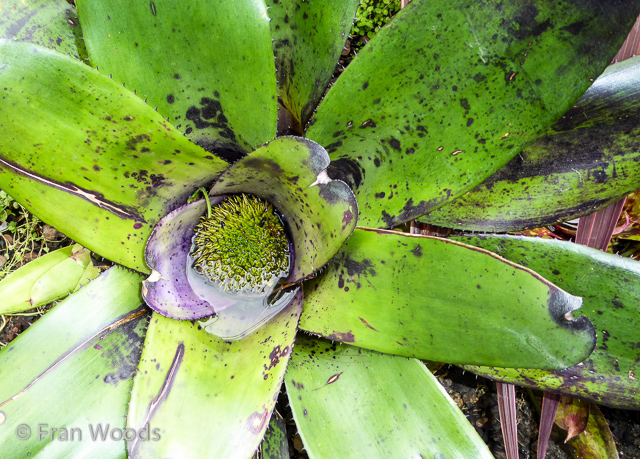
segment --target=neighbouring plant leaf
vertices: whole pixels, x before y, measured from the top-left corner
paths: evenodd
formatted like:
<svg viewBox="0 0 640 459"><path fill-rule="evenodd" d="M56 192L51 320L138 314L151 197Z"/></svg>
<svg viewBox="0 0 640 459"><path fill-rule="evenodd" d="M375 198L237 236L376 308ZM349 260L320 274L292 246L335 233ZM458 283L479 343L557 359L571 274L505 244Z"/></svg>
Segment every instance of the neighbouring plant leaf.
<svg viewBox="0 0 640 459"><path fill-rule="evenodd" d="M558 413L555 422L561 428L567 431L566 442L583 433L587 427L590 416L590 403L586 401L564 396L559 397Z"/></svg>
<svg viewBox="0 0 640 459"><path fill-rule="evenodd" d="M588 422L584 431L572 440L567 439L569 444L575 452L575 457L582 458L605 459L618 459L619 457L613 436L606 419L597 405L586 402L578 402L588 405ZM558 416L562 420L565 415L561 406Z"/></svg>
<svg viewBox="0 0 640 459"><path fill-rule="evenodd" d="M15 0L3 2L0 17L0 37L20 41L26 41L52 49L79 59L86 59L87 55L76 10L66 0Z"/></svg>
<svg viewBox="0 0 640 459"><path fill-rule="evenodd" d="M305 283L305 305L300 325L302 329L328 338L387 353L450 363L491 362L498 366L521 368L565 368L589 357L595 343L593 328L587 319L567 320L571 313L580 306L582 300L568 294L530 270L505 260L489 252L442 239L383 230L357 229L347 242L317 279Z"/></svg>
<svg viewBox="0 0 640 459"><path fill-rule="evenodd" d="M29 44L4 41L0 45L0 134L4 145L0 157L0 187L40 218L93 251L125 266L141 271L148 271L143 256L146 240L159 219L186 201L189 195L200 186L207 185L226 167L225 163L188 140L141 100L115 82L75 60L52 51Z"/></svg>
<svg viewBox="0 0 640 459"><path fill-rule="evenodd" d="M264 435L280 389L291 351L302 304L302 296L299 290L295 299L266 326L239 341L226 341L208 333L196 322L170 319L154 312L147 334L138 373L135 378L126 426L138 430L147 426L161 437L155 441L128 442L127 446L130 457L203 457L246 458L255 452Z"/></svg>
<svg viewBox="0 0 640 459"><path fill-rule="evenodd" d="M537 457L545 459L551 432L555 422L559 403L560 403L560 395L552 393L548 393L544 392L542 400L542 406L539 425L539 431L537 445Z"/></svg>
<svg viewBox="0 0 640 459"><path fill-rule="evenodd" d="M518 459L518 438L517 418L516 399L515 386L511 384L497 382L496 385L497 396L501 429L503 435L505 447L505 451L507 459Z"/></svg>
<svg viewBox="0 0 640 459"><path fill-rule="evenodd" d="M259 453L254 457L257 459L290 459L287 430L286 429L285 421L281 415L276 411L274 411L265 434L265 436L260 446Z"/></svg>
<svg viewBox="0 0 640 459"><path fill-rule="evenodd" d="M2 301L0 305L0 314L8 314L26 311L62 298L75 291L92 279L98 276L99 272L92 263L90 250L76 244L52 252L36 259L18 269L10 274L0 282L0 297Z"/></svg>
<svg viewBox="0 0 640 459"><path fill-rule="evenodd" d="M420 217L420 221L442 226L481 231L516 231L548 225L585 215L614 202L640 187L640 121L640 56L611 66L595 82L572 109L551 127L546 135L528 145L502 169L466 194L427 215Z"/></svg>
<svg viewBox="0 0 640 459"><path fill-rule="evenodd" d="M200 2L188 5L181 0L153 0L149 2L133 2L129 0L96 1L83 0L78 2L78 9L92 65L138 94L196 143L230 161L236 160L245 153L274 138L276 133L277 103L274 59L266 6L263 1L247 0Z"/></svg>
<svg viewBox="0 0 640 459"><path fill-rule="evenodd" d="M128 402L132 385L132 376L138 364L143 336L148 320L146 309L141 306L140 289L141 276L115 266L50 311L0 352L0 448L4 457L71 457L126 458L126 452L123 437Z"/></svg>
<svg viewBox="0 0 640 459"><path fill-rule="evenodd" d="M455 240L490 250L505 258L534 270L566 291L583 298L583 306L579 312L591 320L597 332L597 344L592 354L581 363L565 370L553 371L475 367L467 367L473 372L497 380L587 400L603 405L627 409L640 407L640 382L640 340L636 323L640 313L640 263L573 243L541 239L501 236L455 236Z"/></svg>
<svg viewBox="0 0 640 459"><path fill-rule="evenodd" d="M222 174L211 190L211 195L221 195L235 193L250 193L269 201L280 212L290 231L294 257L288 281L295 282L313 274L330 260L354 230L358 217L358 208L354 195L346 184L338 180L331 181L321 174L329 164L329 158L324 148L314 142L296 137L281 137L254 151L247 157L234 164Z"/></svg>
<svg viewBox="0 0 640 459"><path fill-rule="evenodd" d="M640 240L640 191L637 191L627 196L618 224L618 226L614 232L614 236L619 238L636 240Z"/></svg>
<svg viewBox="0 0 640 459"><path fill-rule="evenodd" d="M307 2L296 0L266 0L269 7L270 24L274 50L278 83L278 95L303 128L324 94L346 41L358 4L358 0L322 1Z"/></svg>
<svg viewBox="0 0 640 459"><path fill-rule="evenodd" d="M484 1L461 0L445 2L414 0L377 33L331 89L311 121L307 136L325 146L333 161L331 176L341 178L351 185L358 199L362 226L393 226L433 210L477 185L507 163L526 144L540 135L573 104L603 70L621 44L638 13L639 3L610 3L603 9L600 2Z"/></svg>
<svg viewBox="0 0 640 459"><path fill-rule="evenodd" d="M592 214L580 218L576 232L575 243L585 245L599 250L606 251L609 245L624 203L626 199L624 198Z"/></svg>
<svg viewBox="0 0 640 459"><path fill-rule="evenodd" d="M287 391L297 428L310 457L448 457L471 458L492 457L486 445L429 370L418 360L386 355L349 346L341 346L301 335L297 340L285 379Z"/></svg>

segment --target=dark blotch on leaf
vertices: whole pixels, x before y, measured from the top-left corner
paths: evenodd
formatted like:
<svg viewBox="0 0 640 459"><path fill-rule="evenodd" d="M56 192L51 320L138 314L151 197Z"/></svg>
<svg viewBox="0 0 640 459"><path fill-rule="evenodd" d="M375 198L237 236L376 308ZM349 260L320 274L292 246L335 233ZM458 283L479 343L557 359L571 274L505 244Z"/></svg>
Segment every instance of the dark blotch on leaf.
<svg viewBox="0 0 640 459"><path fill-rule="evenodd" d="M330 178L334 180L340 180L346 183L353 189L359 187L362 181L364 174L364 169L359 163L359 162L350 158L341 158L331 162L327 168L327 173Z"/></svg>

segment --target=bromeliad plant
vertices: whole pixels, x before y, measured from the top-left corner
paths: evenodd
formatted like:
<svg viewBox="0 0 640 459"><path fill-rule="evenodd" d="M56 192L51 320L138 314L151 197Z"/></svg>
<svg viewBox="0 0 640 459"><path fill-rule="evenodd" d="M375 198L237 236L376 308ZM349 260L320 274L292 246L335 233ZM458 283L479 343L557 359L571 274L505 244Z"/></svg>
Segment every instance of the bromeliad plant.
<svg viewBox="0 0 640 459"><path fill-rule="evenodd" d="M250 457L265 435L283 381L306 450L315 457L427 456L490 457L485 445L418 358L473 366L480 371L551 390L626 408L638 406L637 289L640 273L637 264L566 244L487 236L451 241L385 230L416 218L462 228L516 229L580 216L638 188L636 135L635 63L614 67L574 106L614 54L640 10L639 2L414 1L367 45L325 97L324 93L358 2L236 1L79 1L77 11L61 0L3 4L0 28L6 39L0 43L0 186L47 222L92 250L128 269L113 267L60 304L0 353L0 444L12 456ZM26 268L6 280L14 285L38 268ZM201 186L209 190L206 197L187 202Z"/></svg>

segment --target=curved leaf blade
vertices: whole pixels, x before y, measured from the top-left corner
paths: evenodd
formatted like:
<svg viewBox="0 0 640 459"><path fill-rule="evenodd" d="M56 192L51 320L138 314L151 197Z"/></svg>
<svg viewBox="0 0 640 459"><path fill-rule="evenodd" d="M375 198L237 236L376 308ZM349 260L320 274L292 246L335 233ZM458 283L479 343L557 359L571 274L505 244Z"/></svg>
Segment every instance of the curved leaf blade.
<svg viewBox="0 0 640 459"><path fill-rule="evenodd" d="M179 0L154 0L150 2L112 1L108 2L85 0L77 3L92 64L145 99L194 142L231 160L236 160L248 151L274 138L276 133L277 102L274 61L266 7L262 0L239 0L231 2L215 2L199 1L188 4Z"/></svg>
<svg viewBox="0 0 640 459"><path fill-rule="evenodd" d="M335 68L345 43L358 6L358 0L300 2L295 0L268 0L271 34L274 40L273 46L276 59L276 68L278 83L278 95L302 127L306 124L323 95Z"/></svg>
<svg viewBox="0 0 640 459"><path fill-rule="evenodd" d="M420 221L442 226L478 231L519 231L523 229L540 227L583 216L614 202L640 187L640 124L637 120L640 113L640 58L633 58L609 67L594 83L574 107L549 129L549 133L526 146L523 151L495 174L472 190L428 215L420 217Z"/></svg>
<svg viewBox="0 0 640 459"><path fill-rule="evenodd" d="M328 93L311 123L307 136L326 147L333 161L333 177L341 178L351 185L358 199L364 226L390 227L431 211L475 186L507 163L524 145L538 136L570 107L602 71L620 46L637 15L640 4L609 4L604 10L600 3L494 1L482 2L471 1L435 2L427 0L414 0L385 26L358 56Z"/></svg>
<svg viewBox="0 0 640 459"><path fill-rule="evenodd" d="M293 343L302 303L300 291L291 304L265 326L242 340L224 341L206 332L195 322L175 320L156 314L152 316L138 373L135 379L127 420L128 427L138 431L144 427L156 432L159 438L154 441L134 441L127 444L129 457L206 457L245 458L253 454L263 438L281 386Z"/></svg>
<svg viewBox="0 0 640 459"><path fill-rule="evenodd" d="M54 251L38 258L23 266L10 274L0 282L0 297L3 301L0 305L0 314L10 314L29 310L62 298L75 291L88 282L98 276L99 272L92 264L90 251L77 244Z"/></svg>
<svg viewBox="0 0 640 459"><path fill-rule="evenodd" d="M249 193L267 200L280 212L290 232L293 249L293 263L287 281L296 282L311 275L328 262L354 230L358 216L358 208L354 195L346 184L337 180L330 181L323 172L329 164L329 158L325 150L318 144L298 137L281 137L254 151L247 157L234 164L220 177L211 190L211 195L221 195L233 193Z"/></svg>
<svg viewBox="0 0 640 459"><path fill-rule="evenodd" d="M572 243L534 238L477 236L473 237L454 237L459 241L493 251L506 258L535 270L570 293L583 296L583 308L579 311L591 320L597 332L597 344L592 354L582 362L565 370L555 371L469 367L471 371L493 379L587 400L599 404L627 409L640 407L640 395L638 379L640 375L640 341L638 335L638 318L640 314L640 263Z"/></svg>
<svg viewBox="0 0 640 459"><path fill-rule="evenodd" d="M186 201L189 195L198 187L210 184L225 167L225 163L189 141L140 99L113 81L73 59L27 43L14 43L0 42L0 137L3 141L0 156L0 187L42 219L93 251L118 263L140 271L147 271L143 256L146 240L159 219Z"/></svg>
<svg viewBox="0 0 640 459"><path fill-rule="evenodd" d="M139 293L141 276L119 268L112 268L54 308L0 352L0 376L3 382L0 388L0 447L6 457L24 457L28 456L126 458L125 443L117 436L123 432L133 373L137 365L148 316L141 304ZM107 439L102 442L98 432L106 433Z"/></svg>
<svg viewBox="0 0 640 459"><path fill-rule="evenodd" d="M4 38L19 41L25 41L52 49L79 59L86 59L87 55L76 10L66 0L24 0L11 2L3 2L2 11L0 18L0 38Z"/></svg>
<svg viewBox="0 0 640 459"><path fill-rule="evenodd" d="M578 363L590 354L595 343L594 331L587 319L569 320L569 314L580 306L581 300L568 294L531 271L486 251L440 239L381 230L357 229L321 275L305 284L305 304L300 325L302 329L328 338L387 353L449 363L491 361L496 366L523 368L563 368Z"/></svg>
<svg viewBox="0 0 640 459"><path fill-rule="evenodd" d="M366 458L403 457L492 458L488 448L436 379L420 361L381 354L353 347L332 345L327 341L302 336L298 338L285 379L287 392L298 430L310 457L359 457Z"/></svg>

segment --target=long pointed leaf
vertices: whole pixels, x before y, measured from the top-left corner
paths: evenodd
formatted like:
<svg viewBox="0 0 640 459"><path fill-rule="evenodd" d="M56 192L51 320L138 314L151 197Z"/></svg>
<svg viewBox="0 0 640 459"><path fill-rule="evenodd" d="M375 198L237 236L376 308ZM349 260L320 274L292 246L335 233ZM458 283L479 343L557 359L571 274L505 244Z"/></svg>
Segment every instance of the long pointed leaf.
<svg viewBox="0 0 640 459"><path fill-rule="evenodd" d="M116 267L106 272L75 294L58 305L0 352L0 448L3 457L74 457L125 458L123 434L132 376L140 357L140 348L148 316L141 304L140 287L141 276Z"/></svg>
<svg viewBox="0 0 640 459"><path fill-rule="evenodd" d="M491 361L498 366L563 368L581 361L591 353L595 340L592 327L586 319L568 320L569 314L580 305L580 299L573 297L529 270L500 258L489 252L475 250L468 246L454 244L447 240L380 230L357 229L319 278L305 284L305 306L301 320L301 328L328 338L387 353L454 363Z"/></svg>
<svg viewBox="0 0 640 459"><path fill-rule="evenodd" d="M640 56L609 67L569 112L551 128L547 134L526 146L520 154L487 180L456 200L418 219L436 225L482 231L512 231L543 226L576 218L608 205L640 187L640 121Z"/></svg>
<svg viewBox="0 0 640 459"><path fill-rule="evenodd" d="M605 9L600 2L490 1L461 0L445 2L414 0L380 31L351 64L329 92L312 121L306 136L326 147L334 162L334 174L351 184L357 196L364 226L392 226L428 212L472 188L506 164L524 145L537 137L572 105L602 71L620 46L638 13L640 3L608 3Z"/></svg>
<svg viewBox="0 0 640 459"><path fill-rule="evenodd" d="M492 457L485 444L436 379L420 361L385 355L353 347L332 345L327 341L301 337L297 340L286 379L287 391L296 423L306 449L311 457L324 458L336 457L365 458L409 457L484 458Z"/></svg>
<svg viewBox="0 0 640 459"><path fill-rule="evenodd" d="M280 389L292 347L302 303L300 291L291 304L265 326L247 337L237 341L224 341L206 332L195 322L169 319L156 313L152 316L138 373L134 382L127 423L128 427L138 430L145 428L158 436L152 441L130 441L127 446L130 457L196 457L247 458L256 450L264 435Z"/></svg>
<svg viewBox="0 0 640 459"><path fill-rule="evenodd" d="M31 44L0 42L0 137L3 141L0 156L0 187L45 221L97 253L130 268L147 271L143 255L146 240L158 220L179 205L198 187L210 183L226 167L225 163L186 139L140 99L113 81L73 59Z"/></svg>
<svg viewBox="0 0 640 459"><path fill-rule="evenodd" d="M300 2L295 0L268 0L271 31L275 56L278 81L278 94L299 123L304 126L308 120L324 93L345 43L358 5L358 0Z"/></svg>

